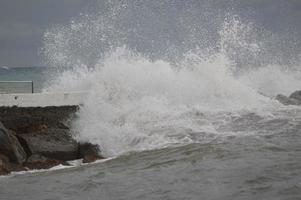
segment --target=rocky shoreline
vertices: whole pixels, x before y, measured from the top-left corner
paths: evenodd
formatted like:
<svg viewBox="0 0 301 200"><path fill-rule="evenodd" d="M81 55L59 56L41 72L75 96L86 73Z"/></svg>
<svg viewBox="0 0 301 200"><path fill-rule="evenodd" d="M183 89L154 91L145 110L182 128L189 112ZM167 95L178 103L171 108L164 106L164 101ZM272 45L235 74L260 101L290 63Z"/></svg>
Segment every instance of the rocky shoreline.
<svg viewBox="0 0 301 200"><path fill-rule="evenodd" d="M68 165L68 161L79 159L83 159L83 163L91 162L103 158L98 146L88 143L79 143L72 137L70 127L71 121L76 118L76 113L80 107L76 106L61 106L55 107L0 107L0 175L4 175L14 171L23 171L35 169L48 169L60 164L64 165ZM280 94L274 98L284 105L301 105L301 91L296 91L288 97Z"/></svg>
<svg viewBox="0 0 301 200"><path fill-rule="evenodd" d="M279 101L281 103L285 105L301 105L301 90L297 91L296 91L289 96L281 95L283 94L278 94L275 99Z"/></svg>
<svg viewBox="0 0 301 200"><path fill-rule="evenodd" d="M60 164L68 165L67 161L79 159L83 159L83 162L92 162L98 159L102 159L101 153L98 146L88 143L79 143L71 137L70 122L76 117L76 113L79 108L78 106L60 106L58 107L0 107L0 175L4 175L14 171L23 171L35 169L48 169Z"/></svg>

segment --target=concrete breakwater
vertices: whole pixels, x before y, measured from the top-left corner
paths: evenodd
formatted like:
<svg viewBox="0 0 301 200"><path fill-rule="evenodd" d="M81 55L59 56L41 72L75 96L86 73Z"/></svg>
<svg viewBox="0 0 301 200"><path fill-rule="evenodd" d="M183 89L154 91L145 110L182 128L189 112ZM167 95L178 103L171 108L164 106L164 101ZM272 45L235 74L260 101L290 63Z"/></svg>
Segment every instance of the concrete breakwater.
<svg viewBox="0 0 301 200"><path fill-rule="evenodd" d="M9 107L13 106L24 107L36 107L57 106L64 106L81 105L83 102L83 100L87 93L85 92L71 92L67 93L32 93L1 94L0 92L0 107Z"/></svg>
<svg viewBox="0 0 301 200"><path fill-rule="evenodd" d="M33 107L0 107L0 175L6 174L12 171L20 171L32 169L46 169L59 164L63 164L67 165L67 161L78 159L82 158L84 162L90 162L102 158L101 153L98 146L87 143L82 144L73 139L70 128L71 121L76 117L76 113L79 108L77 105L63 106Z"/></svg>

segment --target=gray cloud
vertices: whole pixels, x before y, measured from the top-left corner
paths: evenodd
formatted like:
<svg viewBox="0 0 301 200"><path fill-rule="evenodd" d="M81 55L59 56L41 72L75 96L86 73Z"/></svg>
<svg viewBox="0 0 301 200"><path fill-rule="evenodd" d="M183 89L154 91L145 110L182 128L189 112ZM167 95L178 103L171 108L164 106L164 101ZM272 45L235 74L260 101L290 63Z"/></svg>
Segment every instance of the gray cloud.
<svg viewBox="0 0 301 200"><path fill-rule="evenodd" d="M1 22L0 25L0 38L6 40L20 38L26 38L34 36L38 36L44 33L44 29L36 25L28 23L14 22L16 23Z"/></svg>
<svg viewBox="0 0 301 200"><path fill-rule="evenodd" d="M1 0L0 3L0 65L19 66L42 65L41 59L38 53L42 45L43 34L47 29L50 26L54 24L64 24L69 22L72 17L77 15L84 10L87 4L93 1L90 0Z"/></svg>
<svg viewBox="0 0 301 200"><path fill-rule="evenodd" d="M92 5L97 1L102 2L106 2L103 0L0 0L0 65L18 66L27 65L42 65L40 56L38 54L39 50L42 46L43 35L46 30L53 25L58 24L68 24L72 17L78 16L81 12L85 12L87 6ZM301 0L295 0L233 0L229 1L223 0L215 0L211 2L219 9L234 6L238 14L244 15L257 23L259 23L272 32L282 32L287 35L287 38L291 38L291 32L295 32L295 38L297 45L301 45L300 43L301 25L300 21L301 17ZM170 0L181 6L182 0ZM190 0L198 2L199 0Z"/></svg>

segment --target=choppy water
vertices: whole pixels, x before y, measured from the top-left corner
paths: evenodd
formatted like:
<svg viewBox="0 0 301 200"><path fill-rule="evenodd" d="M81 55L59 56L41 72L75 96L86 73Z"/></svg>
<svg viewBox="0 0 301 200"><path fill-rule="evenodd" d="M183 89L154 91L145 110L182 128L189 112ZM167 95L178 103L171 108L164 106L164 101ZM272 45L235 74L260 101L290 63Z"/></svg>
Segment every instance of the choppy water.
<svg viewBox="0 0 301 200"><path fill-rule="evenodd" d="M199 142L183 145L176 145L161 149L127 154L106 162L62 170L13 176L0 179L1 199L11 200L20 199L72 199L76 200L87 199L180 199L251 199L271 199L275 200L289 199L296 200L301 198L301 109L291 108L282 110L269 117L262 117L250 112L240 116L230 116L225 124L216 126L221 133L229 133L215 136L210 133L191 133L190 137ZM204 138L212 138L211 142L202 143Z"/></svg>
<svg viewBox="0 0 301 200"><path fill-rule="evenodd" d="M43 51L47 65L57 69L59 73L51 73L52 81L42 89L46 92L86 91L87 95L72 127L76 139L80 141L88 141L99 145L104 155L114 159L101 163L54 171L5 177L0 179L1 198L8 199L163 199L301 199L301 107L284 106L272 99L279 93L287 95L301 89L300 52L299 44L300 34L295 41L291 29L285 29L278 33L247 17L259 11L240 10L217 1L207 1L200 5L200 1L176 1L157 2L149 0L141 1L112 1L107 2L99 1L91 10L73 19L69 25L53 26L45 34ZM253 1L255 8L260 3ZM281 8L284 4L280 3L276 5Z"/></svg>

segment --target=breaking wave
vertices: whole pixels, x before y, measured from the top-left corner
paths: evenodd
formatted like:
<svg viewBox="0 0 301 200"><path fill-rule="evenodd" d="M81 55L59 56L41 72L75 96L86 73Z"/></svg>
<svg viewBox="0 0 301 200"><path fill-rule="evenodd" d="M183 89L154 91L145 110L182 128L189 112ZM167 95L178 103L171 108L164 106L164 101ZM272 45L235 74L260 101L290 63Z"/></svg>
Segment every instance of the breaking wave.
<svg viewBox="0 0 301 200"><path fill-rule="evenodd" d="M177 14L171 12L174 6L158 5L163 12L157 13L150 7L150 1L140 5L132 4L122 0L123 4L115 2L107 5L105 14L83 14L65 26L55 26L45 34L45 46L44 51L47 63L57 68L58 72L44 91L87 91L88 93L78 114L78 118L73 125L77 139L99 144L105 156L114 156L130 151L137 151L164 147L172 144L196 142L205 142L213 140L220 134L217 128L219 124L225 123L227 116L247 112L263 113L268 110L272 110L281 106L272 99L278 93L288 94L301 86L300 72L293 67L288 68L272 63L268 65L262 64L259 59L265 46L256 37L256 26L251 23L243 23L239 16L227 14L223 15L219 14L213 19L209 11L201 14L190 6L184 6L183 11ZM139 9L145 12L141 19L136 16ZM190 8L190 14L184 11Z"/></svg>

